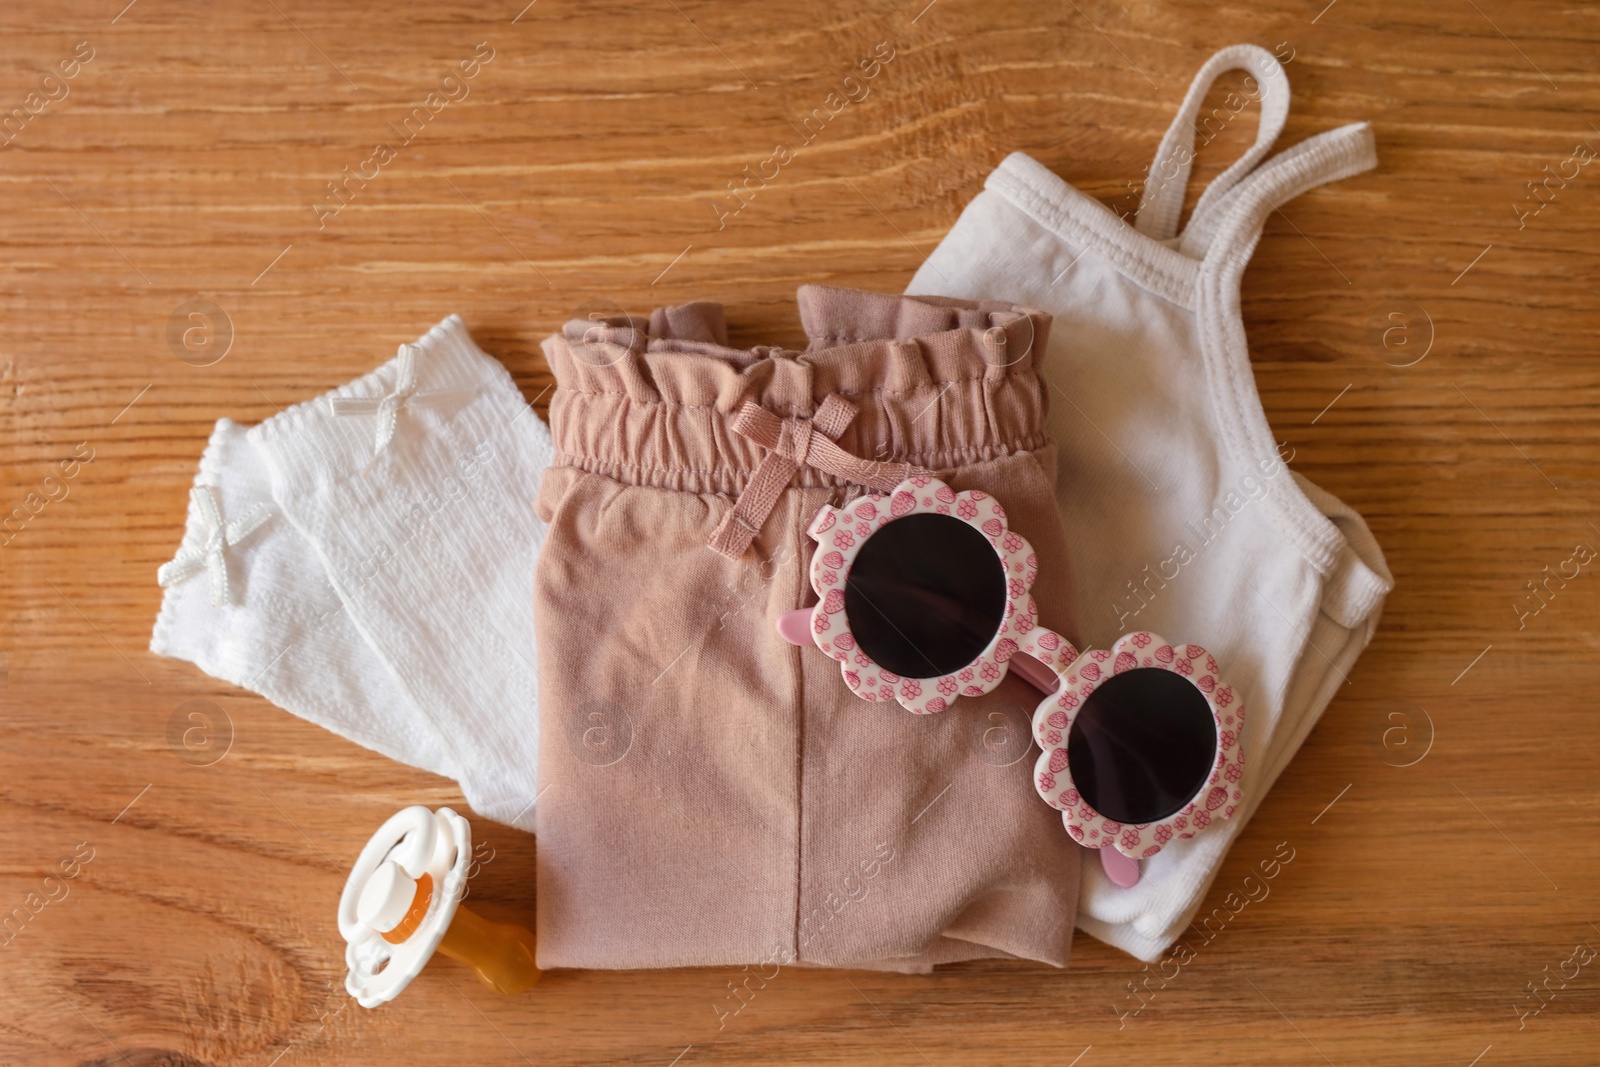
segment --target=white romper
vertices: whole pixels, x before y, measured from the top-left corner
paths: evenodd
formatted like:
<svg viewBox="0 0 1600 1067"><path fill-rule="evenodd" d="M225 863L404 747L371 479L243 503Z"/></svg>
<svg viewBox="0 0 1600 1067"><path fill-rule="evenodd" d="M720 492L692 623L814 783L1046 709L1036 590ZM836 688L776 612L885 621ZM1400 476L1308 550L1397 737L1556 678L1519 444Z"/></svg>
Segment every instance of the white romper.
<svg viewBox="0 0 1600 1067"><path fill-rule="evenodd" d="M1134 227L1021 152L1006 158L913 280L907 292L1020 302L1055 316L1042 371L1050 386L1049 431L1060 447L1056 495L1078 576L1077 613L1085 643L1103 648L1125 631L1150 628L1170 640L1196 642L1213 651L1251 710L1245 732L1245 802L1238 816L1145 861L1142 882L1126 890L1110 884L1098 863L1083 863L1078 926L1144 960L1158 959L1191 921L1232 842L1315 723L1375 630L1382 603L1393 582L1379 547L1356 512L1285 467L1256 392L1240 310L1240 280L1270 211L1311 188L1375 166L1373 133L1365 122L1334 129L1265 160L1289 112L1288 80L1278 60L1259 46L1239 45L1222 50L1202 67L1156 154ZM1207 188L1184 231L1178 229L1200 104L1219 73L1249 69L1260 82L1261 124L1255 144Z"/></svg>

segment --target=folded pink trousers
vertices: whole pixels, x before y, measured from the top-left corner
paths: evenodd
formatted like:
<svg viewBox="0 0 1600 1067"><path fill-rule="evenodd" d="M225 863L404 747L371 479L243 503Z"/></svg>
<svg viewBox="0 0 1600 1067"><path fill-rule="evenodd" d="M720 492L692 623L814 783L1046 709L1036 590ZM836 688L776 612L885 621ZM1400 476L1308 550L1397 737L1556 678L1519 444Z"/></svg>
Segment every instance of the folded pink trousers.
<svg viewBox="0 0 1600 1067"><path fill-rule="evenodd" d="M543 480L537 510L549 528L535 587L542 725L537 822L538 962L542 968L638 968L761 963L924 971L941 962L1012 956L1065 965L1075 920L1080 850L1032 787L1028 721L1039 697L1014 675L993 692L926 717L854 697L828 655L786 643L774 630L781 614L810 604L808 523L823 504L844 504L869 490L802 465L734 559L707 547L767 452L729 427L734 414L749 401L799 425L835 394L858 409L836 442L855 457L929 467L956 489L979 488L995 496L1037 552L1041 623L1075 639L1071 570L1054 500L1055 453L1043 430L1047 393L1037 371L1050 321L1044 313L1001 303L894 297L808 286L798 294L809 350L728 348L721 306L706 302L659 310L645 318L573 322L544 346L558 383L549 414L558 456Z"/></svg>

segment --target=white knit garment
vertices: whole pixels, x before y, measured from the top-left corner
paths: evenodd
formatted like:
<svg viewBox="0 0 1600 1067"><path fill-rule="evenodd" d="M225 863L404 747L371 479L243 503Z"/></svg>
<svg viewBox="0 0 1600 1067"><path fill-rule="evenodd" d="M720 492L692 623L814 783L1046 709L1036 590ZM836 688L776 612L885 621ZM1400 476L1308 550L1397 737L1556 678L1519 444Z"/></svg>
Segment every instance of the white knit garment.
<svg viewBox="0 0 1600 1067"><path fill-rule="evenodd" d="M544 531L531 506L554 450L549 433L502 366L475 346L458 316L451 316L378 369L320 398L298 405L250 430L221 419L202 458L181 551L160 575L166 591L151 642L152 651L192 662L209 674L258 693L287 710L387 756L458 780L469 805L488 818L532 830L538 741L537 677L531 582ZM225 531L246 517L259 524L235 539ZM224 534L218 538L209 500L215 500Z"/></svg>
<svg viewBox="0 0 1600 1067"><path fill-rule="evenodd" d="M1287 75L1271 54L1252 45L1222 50L1202 68L1156 156L1135 228L1022 153L1006 158L913 280L908 292L1018 302L1054 315L1043 372L1050 385L1049 430L1060 447L1057 497L1077 577L1080 635L1088 646L1106 648L1123 632L1145 629L1210 650L1246 701L1244 802L1236 814L1144 861L1142 881L1126 890L1112 884L1096 862L1084 863L1078 927L1145 960L1156 960L1189 925L1232 843L1311 729L1373 633L1392 578L1366 525L1350 508L1286 469L1259 402L1240 315L1238 284L1270 211L1312 187L1369 169L1376 161L1370 128L1362 124L1333 129L1263 162L1289 111ZM1200 103L1219 72L1248 69L1260 84L1261 130L1254 147L1209 187L1184 232L1177 231Z"/></svg>

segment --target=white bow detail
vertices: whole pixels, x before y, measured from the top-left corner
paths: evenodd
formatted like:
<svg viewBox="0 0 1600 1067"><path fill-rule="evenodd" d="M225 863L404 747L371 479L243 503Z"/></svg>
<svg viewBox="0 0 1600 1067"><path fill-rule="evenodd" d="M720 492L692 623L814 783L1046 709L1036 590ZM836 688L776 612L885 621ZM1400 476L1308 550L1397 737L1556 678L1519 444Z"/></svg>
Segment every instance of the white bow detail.
<svg viewBox="0 0 1600 1067"><path fill-rule="evenodd" d="M225 549L239 543L262 526L273 514L272 509L264 503L259 503L238 520L224 526L215 493L210 486L196 486L191 489L191 499L199 515L206 539L202 547L181 552L173 559L159 568L157 578L163 588L180 582L203 569L209 570L213 604L219 608L231 600L230 581Z"/></svg>
<svg viewBox="0 0 1600 1067"><path fill-rule="evenodd" d="M407 344L400 347L397 378L393 391L380 398L330 397L331 410L335 416L376 415L375 454L382 451L392 439L396 431L400 411L414 407L447 404L465 399L470 393L460 390L418 392L416 367L418 347Z"/></svg>

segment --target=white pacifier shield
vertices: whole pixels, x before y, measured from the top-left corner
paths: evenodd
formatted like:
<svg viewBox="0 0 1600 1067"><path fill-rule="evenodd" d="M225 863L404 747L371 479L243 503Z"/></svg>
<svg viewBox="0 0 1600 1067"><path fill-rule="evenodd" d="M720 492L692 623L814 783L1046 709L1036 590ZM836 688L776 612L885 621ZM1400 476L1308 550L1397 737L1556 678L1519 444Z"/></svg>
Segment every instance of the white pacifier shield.
<svg viewBox="0 0 1600 1067"><path fill-rule="evenodd" d="M466 820L447 807L434 811L415 805L393 815L368 841L348 878L340 900L338 917L341 935L346 939L347 991L364 1007L371 1008L395 998L420 971L437 948L452 920L465 882L471 851L470 827ZM401 944L391 944L380 935L397 927L411 908L418 882L425 873L433 880L433 894L423 918L411 936Z"/></svg>

